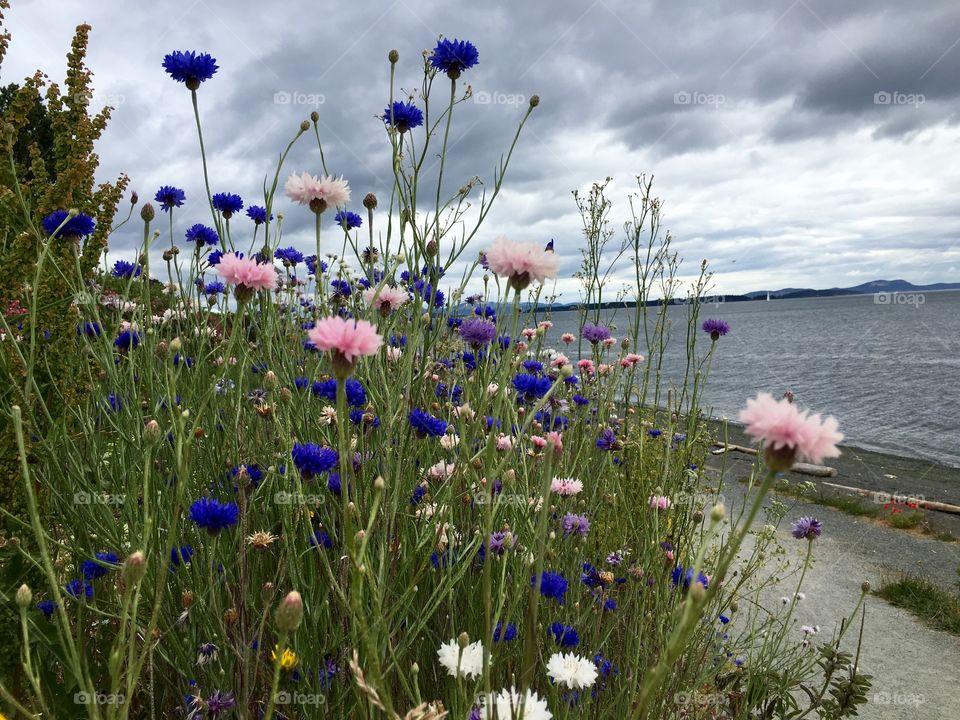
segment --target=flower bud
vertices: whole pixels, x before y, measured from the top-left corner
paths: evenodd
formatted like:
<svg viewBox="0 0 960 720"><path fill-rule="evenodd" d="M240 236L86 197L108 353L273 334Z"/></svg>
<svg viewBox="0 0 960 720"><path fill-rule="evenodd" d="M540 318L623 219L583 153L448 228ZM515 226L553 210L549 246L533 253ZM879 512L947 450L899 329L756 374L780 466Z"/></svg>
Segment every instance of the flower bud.
<svg viewBox="0 0 960 720"><path fill-rule="evenodd" d="M162 436L162 433L158 422L152 419L146 423L144 430L144 436L149 442L154 443L160 440Z"/></svg>
<svg viewBox="0 0 960 720"><path fill-rule="evenodd" d="M239 620L239 614L237 610L233 608L228 608L224 613L223 617L224 621L227 626L232 626L236 624Z"/></svg>
<svg viewBox="0 0 960 720"><path fill-rule="evenodd" d="M458 644L460 648L466 648L470 643L469 634L465 631L458 636Z"/></svg>
<svg viewBox="0 0 960 720"><path fill-rule="evenodd" d="M425 247L425 252L428 257L433 257L437 255L438 251L438 243L432 239L428 241Z"/></svg>
<svg viewBox="0 0 960 720"><path fill-rule="evenodd" d="M864 581L861 585L861 591L865 594L869 592L870 592L871 586L870 582L868 581Z"/></svg>
<svg viewBox="0 0 960 720"><path fill-rule="evenodd" d="M399 59L399 52L395 49L391 49L388 54L388 59L391 64L396 64Z"/></svg>
<svg viewBox="0 0 960 720"><path fill-rule="evenodd" d="M143 221L148 222L152 221L155 217L155 210L151 203L146 203L141 209L140 216Z"/></svg>
<svg viewBox="0 0 960 720"><path fill-rule="evenodd" d="M33 596L32 592L28 585L22 584L16 592L16 603L21 609L25 609L32 604Z"/></svg>
<svg viewBox="0 0 960 720"><path fill-rule="evenodd" d="M308 121L305 120L301 122L300 127L301 132L305 132L309 129L309 125L310 126Z"/></svg>
<svg viewBox="0 0 960 720"><path fill-rule="evenodd" d="M194 596L192 591L187 590L182 593L181 599L182 605L185 609L191 607L194 601Z"/></svg>
<svg viewBox="0 0 960 720"><path fill-rule="evenodd" d="M538 106L540 102L540 97L534 93L529 99L529 104L532 109Z"/></svg>
<svg viewBox="0 0 960 720"><path fill-rule="evenodd" d="M363 206L369 210L372 210L376 208L378 203L375 193L370 192L365 195L362 202Z"/></svg>
<svg viewBox="0 0 960 720"><path fill-rule="evenodd" d="M385 480L379 475L374 482L374 488L378 491L383 491L386 486Z"/></svg>
<svg viewBox="0 0 960 720"><path fill-rule="evenodd" d="M724 503L718 503L712 508L710 516L712 522L719 522L723 520L726 515L726 509Z"/></svg>
<svg viewBox="0 0 960 720"><path fill-rule="evenodd" d="M264 375L264 385L268 390L272 390L276 388L278 384L278 379L275 373L271 370Z"/></svg>
<svg viewBox="0 0 960 720"><path fill-rule="evenodd" d="M182 341L179 336L170 341L168 347L171 353L178 353L182 348Z"/></svg>
<svg viewBox="0 0 960 720"><path fill-rule="evenodd" d="M145 574L146 570L146 560L142 551L136 551L126 558L122 570L122 577L125 583L132 586L139 582Z"/></svg>
<svg viewBox="0 0 960 720"><path fill-rule="evenodd" d="M311 121L315 123L318 122L319 118L319 113L316 111L312 111L310 115L310 117Z"/></svg>
<svg viewBox="0 0 960 720"><path fill-rule="evenodd" d="M300 594L296 591L291 591L281 602L276 612L276 618L277 628L282 632L287 633L295 631L299 626L302 620L303 614L303 603Z"/></svg>

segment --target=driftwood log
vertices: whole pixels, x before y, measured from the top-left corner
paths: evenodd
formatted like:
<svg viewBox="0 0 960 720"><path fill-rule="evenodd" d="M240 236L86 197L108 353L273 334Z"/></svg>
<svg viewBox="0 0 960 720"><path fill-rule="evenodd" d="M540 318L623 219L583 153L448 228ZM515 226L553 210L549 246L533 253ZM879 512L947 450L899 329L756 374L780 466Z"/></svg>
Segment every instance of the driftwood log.
<svg viewBox="0 0 960 720"><path fill-rule="evenodd" d="M835 477L837 474L837 470L831 467L804 463L794 463L789 472L791 472L818 477ZM757 449L734 444L725 444L721 442L716 443L717 448L711 451L715 455L719 455L728 452L738 452L753 455L757 455Z"/></svg>

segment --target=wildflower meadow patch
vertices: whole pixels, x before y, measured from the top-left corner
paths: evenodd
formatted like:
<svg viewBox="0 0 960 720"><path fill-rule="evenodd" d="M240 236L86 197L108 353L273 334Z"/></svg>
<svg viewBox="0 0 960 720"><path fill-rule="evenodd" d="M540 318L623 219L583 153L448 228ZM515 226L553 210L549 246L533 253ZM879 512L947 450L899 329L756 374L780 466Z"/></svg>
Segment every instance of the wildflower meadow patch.
<svg viewBox="0 0 960 720"><path fill-rule="evenodd" d="M288 167L283 148L258 198L245 198L209 183L204 144L205 90L228 72L206 51L174 51L155 60L182 89L181 103L165 109L197 128L205 195L189 196L172 176L145 201L118 210L129 180L95 184L93 145L109 116L66 104L52 85L46 91L58 157L49 175L31 158L29 100L40 95L43 77L26 84L4 116L6 158L0 188L8 276L0 280L4 431L0 439L5 660L0 671L0 706L7 717L42 718L652 718L837 718L855 715L870 686L854 660L858 606L831 631L794 627L800 592L764 608L759 591L780 573L763 559L782 554L772 528L791 521L800 583L827 525L764 503L779 470L837 455L838 424L766 394L744 400L743 423L762 448L743 507L728 507L706 466L712 441L702 401L711 361L737 327L698 315L710 283L706 269L692 288L681 288L650 180L640 178L616 261L634 280L616 326L600 321L609 274L603 183L575 198L587 228L580 250L551 241L506 239L484 221L508 179L512 152L541 102L531 95L493 175L450 189L448 129L476 111L467 82L483 54L468 40L442 38L404 70L421 73L417 92L403 98L391 78L406 59L389 52L390 79L375 119L394 178L388 198L350 186L351 168L327 166L315 115L293 131L291 143L318 142L312 167ZM567 257L580 253L583 289L576 332L555 332L550 287ZM136 258L103 263L111 233L127 222L143 231ZM659 371L668 334L686 334L687 376L667 379ZM88 27L81 26L70 57L69 96L80 97L90 79L83 65ZM316 230L309 248L285 239L282 217L300 214ZM668 321L668 302L685 297L685 329ZM191 205L208 214L201 224L180 221ZM437 157L440 171L425 174L423 161Z"/></svg>

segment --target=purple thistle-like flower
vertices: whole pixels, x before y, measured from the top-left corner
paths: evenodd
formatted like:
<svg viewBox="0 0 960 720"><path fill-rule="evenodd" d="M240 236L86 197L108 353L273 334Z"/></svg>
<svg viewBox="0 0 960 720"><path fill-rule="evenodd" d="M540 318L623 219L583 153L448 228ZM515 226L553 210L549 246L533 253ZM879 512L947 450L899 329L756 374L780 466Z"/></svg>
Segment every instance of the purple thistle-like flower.
<svg viewBox="0 0 960 720"><path fill-rule="evenodd" d="M490 552L500 555L504 553L507 548L507 546L512 537L511 533L504 531L497 531L490 534L489 547Z"/></svg>
<svg viewBox="0 0 960 720"><path fill-rule="evenodd" d="M712 341L716 341L721 337L727 334L730 330L730 326L726 321L719 319L706 319L702 325L702 330L710 336Z"/></svg>
<svg viewBox="0 0 960 720"><path fill-rule="evenodd" d="M585 324L581 330L581 334L584 339L594 344L601 342L611 337L609 328L603 325Z"/></svg>
<svg viewBox="0 0 960 720"><path fill-rule="evenodd" d="M584 537L589 531L590 527L589 519L584 515L580 515L573 513L567 513L563 518L561 524L564 532L564 536L568 536L572 534L576 534Z"/></svg>
<svg viewBox="0 0 960 720"><path fill-rule="evenodd" d="M478 317L474 317L462 322L459 328L459 333L464 342L477 350L490 343L496 336L497 329L495 323Z"/></svg>
<svg viewBox="0 0 960 720"><path fill-rule="evenodd" d="M800 539L806 539L810 540L821 535L823 527L821 522L817 519L811 516L806 516L800 518L792 524L792 533L795 538Z"/></svg>
<svg viewBox="0 0 960 720"><path fill-rule="evenodd" d="M232 692L222 693L219 691L214 691L207 700L207 708L210 718L216 718L232 709L236 704L234 697Z"/></svg>

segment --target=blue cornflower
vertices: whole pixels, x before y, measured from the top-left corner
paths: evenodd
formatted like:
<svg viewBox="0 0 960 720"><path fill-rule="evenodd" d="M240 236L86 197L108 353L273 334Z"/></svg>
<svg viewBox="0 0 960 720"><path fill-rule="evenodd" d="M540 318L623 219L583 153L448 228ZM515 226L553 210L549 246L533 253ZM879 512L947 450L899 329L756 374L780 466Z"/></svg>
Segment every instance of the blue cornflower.
<svg viewBox="0 0 960 720"><path fill-rule="evenodd" d="M188 89L196 90L201 83L211 78L219 69L214 58L208 53L200 53L193 51L175 51L166 55L163 60L163 66L166 72L176 81L185 83Z"/></svg>
<svg viewBox="0 0 960 720"><path fill-rule="evenodd" d="M678 565L673 570L671 576L671 581L674 586L678 586L682 583L684 591L688 589L694 580L694 568L685 569L682 565ZM702 572L697 574L696 581L707 588L709 580Z"/></svg>
<svg viewBox="0 0 960 720"><path fill-rule="evenodd" d="M292 449L292 458L295 465L302 475L306 478L328 471L337 466L339 458L337 451L311 443L301 444L295 443Z"/></svg>
<svg viewBox="0 0 960 720"><path fill-rule="evenodd" d="M141 273L141 268L139 264L137 264L122 260L117 260L114 265L111 274L116 278L124 278L139 277Z"/></svg>
<svg viewBox="0 0 960 720"><path fill-rule="evenodd" d="M574 394L572 397L573 402L578 405L587 405L591 402L589 399L579 394Z"/></svg>
<svg viewBox="0 0 960 720"><path fill-rule="evenodd" d="M414 489L411 495L410 502L410 506L415 506L420 503L427 492L427 488L422 485L417 485Z"/></svg>
<svg viewBox="0 0 960 720"><path fill-rule="evenodd" d="M235 503L224 503L212 498L201 498L193 503L190 508L190 516L192 520L198 527L206 529L210 535L215 535L238 521L239 509Z"/></svg>
<svg viewBox="0 0 960 720"><path fill-rule="evenodd" d="M75 598L79 598L82 592L88 600L93 597L94 588L91 583L78 579L73 579L64 588L65 592Z"/></svg>
<svg viewBox="0 0 960 720"><path fill-rule="evenodd" d="M409 419L410 424L416 433L418 437L423 438L430 436L442 436L446 431L448 424L446 421L432 416L418 408L416 408L410 412Z"/></svg>
<svg viewBox="0 0 960 720"><path fill-rule="evenodd" d="M123 404L120 398L114 393L109 393L106 400L107 404L111 412L119 412L122 408Z"/></svg>
<svg viewBox="0 0 960 720"><path fill-rule="evenodd" d="M332 548L333 545L332 538L326 530L320 529L315 531L312 537L310 538L309 543L311 547L320 547L328 549Z"/></svg>
<svg viewBox="0 0 960 720"><path fill-rule="evenodd" d="M600 436L596 442L596 447L602 450L614 450L621 447L621 443L614 433L614 431L608 428L603 430Z"/></svg>
<svg viewBox="0 0 960 720"><path fill-rule="evenodd" d="M171 186L163 186L155 193L155 201L159 203L163 211L168 211L173 207L178 207L182 206L185 200L185 192L181 189Z"/></svg>
<svg viewBox="0 0 960 720"><path fill-rule="evenodd" d="M202 224L197 223L186 230L185 235L187 241L195 242L198 247L205 245L213 246L219 244L219 237L216 231Z"/></svg>
<svg viewBox="0 0 960 720"><path fill-rule="evenodd" d="M241 197L237 194L225 193L217 193L212 196L212 204L214 208L222 213L224 217L228 219L235 213L240 211L243 207L243 202Z"/></svg>
<svg viewBox="0 0 960 720"><path fill-rule="evenodd" d="M554 252L554 246L555 242L553 238L546 244L544 252Z"/></svg>
<svg viewBox="0 0 960 720"><path fill-rule="evenodd" d="M53 613L57 607L53 601L49 600L41 600L36 604L36 608L45 615L46 618L51 618Z"/></svg>
<svg viewBox="0 0 960 720"><path fill-rule="evenodd" d="M511 623L504 624L502 621L496 625L493 636L493 642L509 642L515 639L517 635L517 628L515 624Z"/></svg>
<svg viewBox="0 0 960 720"><path fill-rule="evenodd" d="M140 339L138 332L131 330L125 330L118 335L114 342L115 347L121 350L135 349L139 345Z"/></svg>
<svg viewBox="0 0 960 720"><path fill-rule="evenodd" d="M362 220L361 216L355 213L344 210L339 210L334 217L335 223L347 230L358 228L362 225Z"/></svg>
<svg viewBox="0 0 960 720"><path fill-rule="evenodd" d="M549 390L552 385L552 380L548 377L539 377L535 375L527 374L517 374L513 380L513 385L517 392L518 400L522 402L533 402L543 397Z"/></svg>
<svg viewBox="0 0 960 720"><path fill-rule="evenodd" d="M342 487L339 473L330 473L328 477L327 486L330 492L339 497L341 494Z"/></svg>
<svg viewBox="0 0 960 720"><path fill-rule="evenodd" d="M728 624L730 622L730 618L722 614L720 615L719 616L719 621L724 625Z"/></svg>
<svg viewBox="0 0 960 720"><path fill-rule="evenodd" d="M317 258L314 254L305 258L305 262L309 273L313 275L317 275ZM319 263L319 271L321 274L326 272L328 269L327 263L321 260Z"/></svg>
<svg viewBox="0 0 960 720"><path fill-rule="evenodd" d="M479 54L477 48L468 41L440 39L430 58L431 65L436 69L447 74L452 79L457 79L463 71L477 65Z"/></svg>
<svg viewBox="0 0 960 720"><path fill-rule="evenodd" d="M86 580L95 580L108 574L110 570L117 569L117 567L107 568L104 564L119 566L119 557L113 553L107 552L100 552L95 554L96 560L84 560L81 564L81 570L83 575Z"/></svg>
<svg viewBox="0 0 960 720"><path fill-rule="evenodd" d="M42 219L42 227L49 237L57 233L61 236L79 236L84 237L93 233L95 228L95 221L89 216L80 212L71 218L67 210L56 210Z"/></svg>
<svg viewBox="0 0 960 720"><path fill-rule="evenodd" d="M527 359L522 364L524 368L528 373L533 374L539 374L543 372L544 368L543 363L533 359Z"/></svg>
<svg viewBox="0 0 960 720"><path fill-rule="evenodd" d="M411 102L394 101L392 105L386 108L382 117L385 123L390 124L401 134L410 129L418 127L423 124L423 112Z"/></svg>
<svg viewBox="0 0 960 720"><path fill-rule="evenodd" d="M247 206L246 215L257 225L263 224L267 222L267 213L266 208L259 206ZM271 213L270 219L272 222L273 216Z"/></svg>
<svg viewBox="0 0 960 720"><path fill-rule="evenodd" d="M647 430L647 435L652 438L657 438L663 435L662 430L652 428Z"/></svg>
<svg viewBox="0 0 960 720"><path fill-rule="evenodd" d="M294 267L304 260L304 254L291 246L286 248L278 248L274 253L274 257L282 261L286 265Z"/></svg>
<svg viewBox="0 0 960 720"><path fill-rule="evenodd" d="M204 286L204 290L205 294L210 295L215 295L226 291L226 287L224 283L219 281L214 281L209 283Z"/></svg>
<svg viewBox="0 0 960 720"><path fill-rule="evenodd" d="M366 395L365 390L361 382L353 378L348 378L345 383L345 393L348 404L353 407L362 407L366 405ZM336 401L337 379L327 379L329 380L315 382L312 386L312 393L317 396L324 398L332 402Z"/></svg>
<svg viewBox="0 0 960 720"><path fill-rule="evenodd" d="M210 266L214 266L218 265L224 253L220 250L216 250L211 252L207 259L207 261Z"/></svg>
<svg viewBox="0 0 960 720"><path fill-rule="evenodd" d="M180 565L181 563L186 564L190 562L194 551L191 545L183 545L183 546L171 548L170 554L171 562L171 570Z"/></svg>
<svg viewBox="0 0 960 720"><path fill-rule="evenodd" d="M334 296L340 298L348 298L351 294L352 290L349 282L341 279L332 280L330 284L334 291Z"/></svg>
<svg viewBox="0 0 960 720"><path fill-rule="evenodd" d="M94 321L92 322L88 321L84 321L82 325L78 325L77 330L77 336L84 335L90 337L98 337L102 331L101 327L98 322Z"/></svg>
<svg viewBox="0 0 960 720"><path fill-rule="evenodd" d="M559 622L554 622L549 628L548 632L553 635L555 642L562 647L576 647L579 643L579 638L578 633L574 627L563 624Z"/></svg>
<svg viewBox="0 0 960 720"><path fill-rule="evenodd" d="M561 603L563 602L564 596L568 589L568 581L560 574L545 571L541 574L540 583L540 592L542 596L554 599ZM532 575L530 583L533 588L537 583L537 577Z"/></svg>

